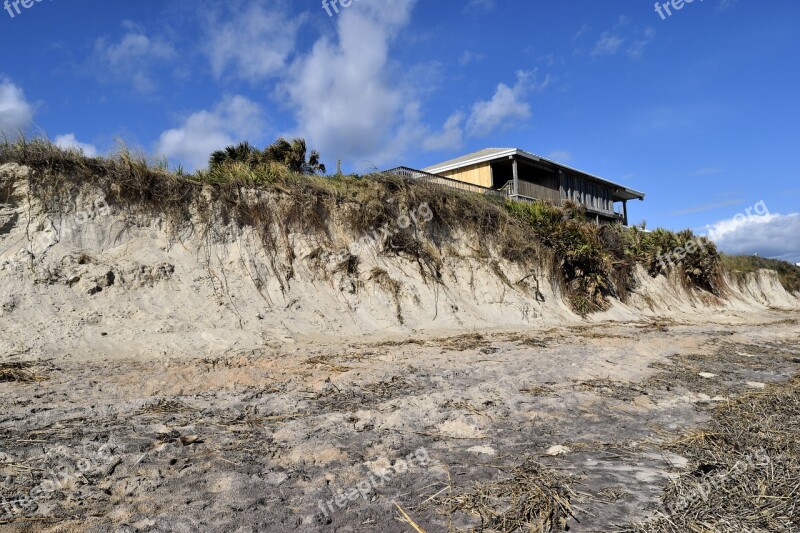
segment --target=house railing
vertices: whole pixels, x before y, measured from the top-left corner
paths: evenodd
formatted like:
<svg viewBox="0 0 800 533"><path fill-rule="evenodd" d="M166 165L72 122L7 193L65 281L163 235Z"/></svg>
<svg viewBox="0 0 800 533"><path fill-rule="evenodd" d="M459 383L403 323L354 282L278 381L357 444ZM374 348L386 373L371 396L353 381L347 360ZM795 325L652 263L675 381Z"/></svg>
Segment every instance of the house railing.
<svg viewBox="0 0 800 533"><path fill-rule="evenodd" d="M505 197L507 193L482 186L464 182L438 175L406 167L398 167L390 170L384 171L384 174L390 174L421 181L443 187L456 189L468 192L493 196Z"/></svg>
<svg viewBox="0 0 800 533"><path fill-rule="evenodd" d="M509 180L504 186L499 189L493 189L418 170L402 166L382 172L384 173L421 181L434 185L447 188L457 189L462 191L511 199L518 201L528 202L541 201L542 199L524 195L519 193L515 195L513 189L513 181ZM589 214L602 216L621 220L624 215L614 212L607 212L586 206Z"/></svg>

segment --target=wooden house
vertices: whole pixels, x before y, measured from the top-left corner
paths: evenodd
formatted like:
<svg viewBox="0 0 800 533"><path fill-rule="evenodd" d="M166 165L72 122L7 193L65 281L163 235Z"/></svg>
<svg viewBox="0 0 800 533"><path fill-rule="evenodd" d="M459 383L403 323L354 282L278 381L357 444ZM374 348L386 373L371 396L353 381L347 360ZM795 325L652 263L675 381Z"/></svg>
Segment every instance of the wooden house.
<svg viewBox="0 0 800 533"><path fill-rule="evenodd" d="M627 187L519 149L509 148L488 148L428 167L420 171L403 167L394 170L410 177L425 178L440 184L487 194L502 195L515 200L525 201L540 200L559 205L568 199L586 207L588 215L600 222L621 222L628 225L627 201L636 199L643 200L646 194Z"/></svg>

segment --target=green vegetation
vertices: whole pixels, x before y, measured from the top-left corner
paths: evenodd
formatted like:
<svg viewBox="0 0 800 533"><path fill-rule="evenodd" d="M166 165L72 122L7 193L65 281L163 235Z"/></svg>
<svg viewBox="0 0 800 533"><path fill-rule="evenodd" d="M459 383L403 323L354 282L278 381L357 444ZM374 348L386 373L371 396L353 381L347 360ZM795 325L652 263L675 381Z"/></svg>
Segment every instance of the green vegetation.
<svg viewBox="0 0 800 533"><path fill-rule="evenodd" d="M628 291L634 288L634 269L638 262L654 277L660 274L667 274L674 268L687 287L694 287L718 295L723 291L724 281L717 251L713 243L687 230L677 233L661 229L651 232L635 227L624 227L619 224L599 226L587 220L585 209L569 201L561 208L545 203L527 203L507 202L508 210L529 224L531 232L554 253L554 266L555 279L561 279L575 309L584 314L606 308L609 294L625 301ZM702 246L692 246L688 243L700 243ZM675 250L684 250L679 256Z"/></svg>
<svg viewBox="0 0 800 533"><path fill-rule="evenodd" d="M622 234L626 254L643 264L651 276L666 274L673 268L677 268L681 278L687 287L695 286L719 296L724 287L723 272L719 259L720 255L714 243L706 238L696 236L690 229L674 233L660 228L648 233L633 226Z"/></svg>
<svg viewBox="0 0 800 533"><path fill-rule="evenodd" d="M276 142L266 148L262 151L252 146L247 142L243 142L235 146L230 146L222 150L214 152L210 157L209 168L212 175L217 171L224 171L226 166L232 163L240 163L254 170L276 163L284 166L291 172L307 175L314 174L325 174L326 170L325 166L320 163L320 156L318 152L312 150L307 159L307 148L305 140L300 138L294 139L290 142L280 137Z"/></svg>
<svg viewBox="0 0 800 533"><path fill-rule="evenodd" d="M777 272L780 282L787 291L791 293L800 292L800 268L787 262L778 260L752 256L736 256L722 255L721 259L725 267L733 276L741 281L746 275L762 269L772 270Z"/></svg>
<svg viewBox="0 0 800 533"><path fill-rule="evenodd" d="M386 174L363 176L319 176L324 170L315 151L306 159L306 143L299 138L291 142L282 139L262 151L244 143L212 154L210 168L189 174L180 169L169 171L166 160L151 160L122 146L110 157L87 158L80 151L59 148L45 139L0 142L0 164L14 162L33 168L30 191L53 210L59 211L77 189L88 184L101 190L110 204L129 210L156 209L168 215L171 227L180 227L198 213L209 222L231 220L258 228L266 246L274 250L293 231L319 234L329 240L322 243L330 249L340 249L348 244L335 241L329 229L332 220L342 223L355 235L365 235L396 221L400 215L427 203L435 218L417 227L417 235L402 231L384 238L382 254L402 256L417 263L425 278L438 282L441 278L442 254L470 234L475 241L466 243L478 258L490 259L493 251L535 273L547 264L576 313L586 314L608 308L608 296L624 300L635 285L635 266L640 263L652 277L673 272L689 287L719 295L724 291L722 263L714 244L689 232L647 231L615 225L599 226L588 220L582 207L570 203L560 207L544 203L518 203L458 191ZM778 270L788 287L798 287L797 271ZM272 195L244 194L248 189L270 191ZM523 281L505 280L516 285ZM677 248L685 251L675 256Z"/></svg>

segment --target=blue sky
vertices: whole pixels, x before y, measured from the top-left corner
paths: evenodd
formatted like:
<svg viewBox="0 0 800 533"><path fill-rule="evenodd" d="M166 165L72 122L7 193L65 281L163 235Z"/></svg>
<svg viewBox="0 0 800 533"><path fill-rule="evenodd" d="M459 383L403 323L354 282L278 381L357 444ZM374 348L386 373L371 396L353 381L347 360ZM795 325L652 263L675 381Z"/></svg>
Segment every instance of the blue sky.
<svg viewBox="0 0 800 533"><path fill-rule="evenodd" d="M647 200L630 205L632 222L647 220L648 227L689 228L709 234L731 253L758 253L800 262L800 151L798 145L800 74L797 67L800 48L800 3L741 0L696 0L662 20L650 0L557 2L537 0L359 0L329 17L319 0L155 1L46 0L0 13L0 130L38 129L63 144L82 146L87 153L107 154L118 139L191 168L202 166L211 150L244 139L263 146L281 135L304 136L331 168L340 157L349 171L400 165L422 167L483 147L519 147L647 192Z"/></svg>

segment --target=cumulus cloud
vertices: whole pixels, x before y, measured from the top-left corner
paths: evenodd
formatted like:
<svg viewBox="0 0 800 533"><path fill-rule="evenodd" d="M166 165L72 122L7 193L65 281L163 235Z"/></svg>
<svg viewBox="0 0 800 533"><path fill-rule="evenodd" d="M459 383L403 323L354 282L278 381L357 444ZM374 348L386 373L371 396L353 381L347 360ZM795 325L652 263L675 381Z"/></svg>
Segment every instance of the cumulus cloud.
<svg viewBox="0 0 800 533"><path fill-rule="evenodd" d="M353 4L337 16L335 38L324 36L317 40L310 52L294 61L289 75L281 85L281 92L287 96L297 122L297 134L306 136L313 146L329 157L347 157L357 159L369 158L372 164L379 165L403 152L423 132L419 122L419 106L414 91L398 82L400 76L394 72L389 56L391 46L399 31L408 24L415 0L397 0L393 2L364 2Z"/></svg>
<svg viewBox="0 0 800 533"><path fill-rule="evenodd" d="M0 134L3 133L9 137L16 136L18 132L25 129L32 124L34 114L34 106L26 100L23 90L18 86L7 80L0 78Z"/></svg>
<svg viewBox="0 0 800 533"><path fill-rule="evenodd" d="M69 149L73 149L81 151L88 157L95 157L98 152L97 148L93 145L84 143L78 141L74 133L65 134L56 136L53 143L62 148Z"/></svg>
<svg viewBox="0 0 800 533"><path fill-rule="evenodd" d="M516 125L530 118L531 114L530 104L525 99L532 90L542 90L549 82L549 78L537 84L535 80L535 74L531 72L517 71L517 83L511 87L502 82L498 85L494 94L490 100L476 102L473 106L467 124L467 130L469 134L477 137L486 136L494 131L507 125Z"/></svg>
<svg viewBox="0 0 800 533"><path fill-rule="evenodd" d="M708 229L708 235L718 246L721 250L729 254L750 255L757 253L761 256L783 259L795 263L800 262L800 213L793 213L788 215L768 214L761 216L749 216L739 215L734 218L722 221L712 225ZM765 211L756 209L751 212L757 214Z"/></svg>
<svg viewBox="0 0 800 533"><path fill-rule="evenodd" d="M460 112L456 112L448 118L440 132L431 135L423 141L423 148L430 151L449 150L454 150L463 146L463 133L462 124L465 118L464 114Z"/></svg>
<svg viewBox="0 0 800 533"><path fill-rule="evenodd" d="M130 83L136 92L145 93L153 93L157 87L154 77L153 71L156 66L168 62L177 56L176 51L170 43L162 39L147 36L139 26L130 22L125 22L126 33L117 41L110 41L105 38L100 38L95 41L92 65L105 80L110 75L115 81Z"/></svg>
<svg viewBox="0 0 800 533"><path fill-rule="evenodd" d="M434 127L427 121L423 112L424 103L431 89L408 81L427 77L411 75L420 65L400 65L392 59L392 51L402 30L409 25L416 0L396 0L392 2L360 2L340 11L334 19L334 33L324 33L305 53L296 49L297 34L304 21L291 18L287 3L281 0L271 7L260 1L248 5L238 0L229 6L219 8L210 18L214 33L209 35L208 55L213 73L219 77L228 73L250 82L263 84L267 94L280 100L293 116L295 124L282 133L286 136L300 136L327 158L341 158L358 170L394 164L410 152L417 150L442 151L462 148L466 136L485 136L498 129L528 119L532 113L526 96L550 82L538 83L534 72L518 72L515 85L499 84L488 100L479 100L466 109L454 110L440 127ZM184 127L164 133L160 145L166 148L186 136ZM217 128L206 128L214 131L206 144L220 144L220 139L231 136ZM183 156L199 162L207 155L207 148L190 155L182 148ZM468 53L461 58L464 64L478 60L481 56ZM485 9L495 3L480 3Z"/></svg>
<svg viewBox="0 0 800 533"><path fill-rule="evenodd" d="M260 81L283 73L287 66L287 60L295 47L298 31L306 17L292 17L283 2L250 1L246 3L240 2L224 2L219 9L211 12L208 17L208 44L206 51L214 76L219 77L228 72L241 79L249 81Z"/></svg>
<svg viewBox="0 0 800 533"><path fill-rule="evenodd" d="M260 106L243 96L237 95L225 98L210 111L206 110L199 111L188 116L180 127L164 131L160 136L157 146L158 153L165 155L172 161L180 162L189 170L205 167L212 152L223 147L237 143L249 136L257 136L261 134L264 125L263 112Z"/></svg>

